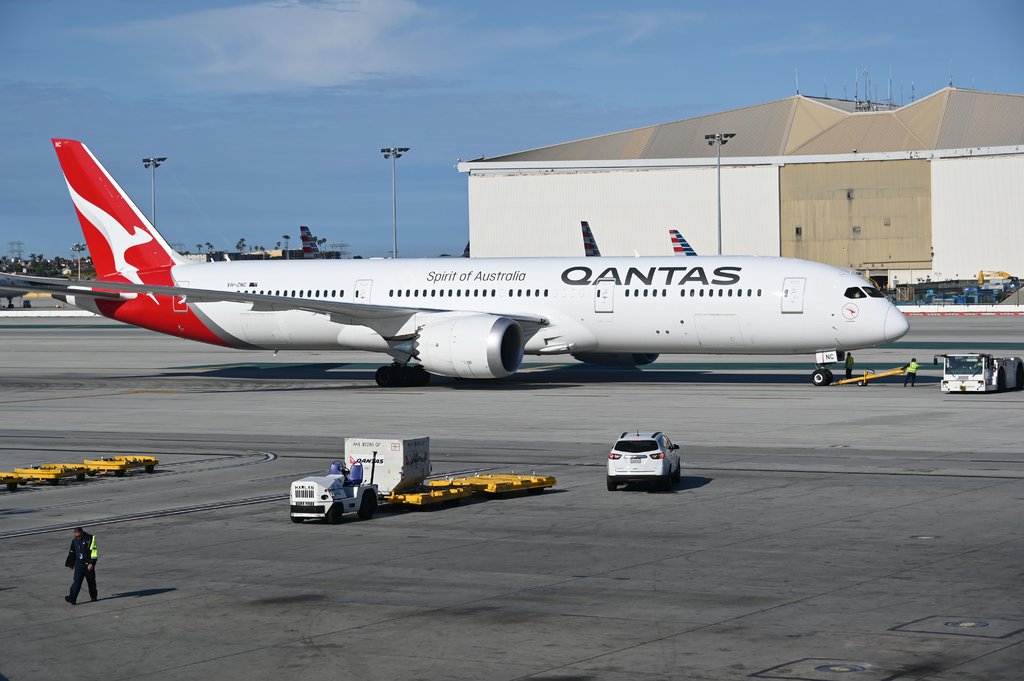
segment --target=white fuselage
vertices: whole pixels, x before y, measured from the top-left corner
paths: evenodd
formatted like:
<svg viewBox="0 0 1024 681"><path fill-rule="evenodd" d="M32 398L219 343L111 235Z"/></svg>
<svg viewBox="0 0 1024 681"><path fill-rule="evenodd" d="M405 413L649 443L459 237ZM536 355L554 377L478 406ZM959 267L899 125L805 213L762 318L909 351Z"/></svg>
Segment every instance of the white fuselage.
<svg viewBox="0 0 1024 681"><path fill-rule="evenodd" d="M775 354L863 348L891 341L905 334L909 326L901 313L885 298L843 295L848 289L870 285L852 272L813 262L781 258L738 256L695 257L466 259L462 258L376 260L250 261L190 264L173 267L173 278L178 286L222 291L421 309L388 333L411 332L442 313L456 311L496 315L536 315L549 323L527 332L525 351L532 354L591 352ZM297 310L258 311L240 302L192 303L192 310L234 347L281 349L361 349L387 352L388 344L378 330L356 324L339 323L326 314Z"/></svg>

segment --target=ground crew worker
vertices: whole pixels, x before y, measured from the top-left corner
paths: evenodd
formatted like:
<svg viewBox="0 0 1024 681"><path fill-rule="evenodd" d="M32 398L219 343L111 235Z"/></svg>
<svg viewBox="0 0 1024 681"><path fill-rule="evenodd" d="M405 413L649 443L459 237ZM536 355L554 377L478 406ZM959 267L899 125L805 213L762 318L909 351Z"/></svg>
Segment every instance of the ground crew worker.
<svg viewBox="0 0 1024 681"><path fill-rule="evenodd" d="M847 353L845 361L845 378L848 379L852 378L852 373L855 362L852 353Z"/></svg>
<svg viewBox="0 0 1024 681"><path fill-rule="evenodd" d="M91 601L95 602L98 598L95 574L95 569L99 552L95 537L85 531L80 527L75 527L66 562L66 566L74 570L74 576L69 595L64 598L66 602L75 605L84 579L87 583Z"/></svg>
<svg viewBox="0 0 1024 681"><path fill-rule="evenodd" d="M908 381L910 381L911 387L914 387L916 382L916 375L919 365L914 357L911 361L905 368L906 372L904 387L906 387Z"/></svg>

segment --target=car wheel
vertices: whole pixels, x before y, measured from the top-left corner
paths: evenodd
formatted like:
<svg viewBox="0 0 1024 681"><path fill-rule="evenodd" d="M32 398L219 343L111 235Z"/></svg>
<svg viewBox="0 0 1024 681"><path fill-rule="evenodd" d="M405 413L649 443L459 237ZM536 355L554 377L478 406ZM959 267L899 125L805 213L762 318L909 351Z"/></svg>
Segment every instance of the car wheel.
<svg viewBox="0 0 1024 681"><path fill-rule="evenodd" d="M338 524L342 522L343 511L341 503L334 503L325 515L325 519L328 524Z"/></svg>
<svg viewBox="0 0 1024 681"><path fill-rule="evenodd" d="M300 517L297 517L291 516L290 519L292 523L302 524L300 523L302 523L304 519Z"/></svg>
<svg viewBox="0 0 1024 681"><path fill-rule="evenodd" d="M377 510L378 506L376 495L371 491L366 491L364 494L357 512L358 517L362 520L368 520L372 518Z"/></svg>
<svg viewBox="0 0 1024 681"><path fill-rule="evenodd" d="M607 480L607 491L616 491L617 487L618 487L618 483L614 477L608 475Z"/></svg>
<svg viewBox="0 0 1024 681"><path fill-rule="evenodd" d="M681 480L681 465L676 467L676 469L673 475L672 482L676 484Z"/></svg>

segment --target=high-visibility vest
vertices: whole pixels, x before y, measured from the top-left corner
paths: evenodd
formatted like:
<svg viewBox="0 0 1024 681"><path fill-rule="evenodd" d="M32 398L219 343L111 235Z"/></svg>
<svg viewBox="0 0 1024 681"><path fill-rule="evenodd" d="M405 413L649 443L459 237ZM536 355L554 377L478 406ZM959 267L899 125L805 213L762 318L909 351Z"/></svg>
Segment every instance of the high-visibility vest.
<svg viewBox="0 0 1024 681"><path fill-rule="evenodd" d="M93 536L90 543L90 554L92 559L94 560L98 559L99 553L97 542L95 536Z"/></svg>
<svg viewBox="0 0 1024 681"><path fill-rule="evenodd" d="M848 368L852 368L854 365L854 357L850 354L848 354L845 361L845 367Z"/></svg>
<svg viewBox="0 0 1024 681"><path fill-rule="evenodd" d="M907 372L911 374L916 374L919 367L919 363L913 361L908 365Z"/></svg>

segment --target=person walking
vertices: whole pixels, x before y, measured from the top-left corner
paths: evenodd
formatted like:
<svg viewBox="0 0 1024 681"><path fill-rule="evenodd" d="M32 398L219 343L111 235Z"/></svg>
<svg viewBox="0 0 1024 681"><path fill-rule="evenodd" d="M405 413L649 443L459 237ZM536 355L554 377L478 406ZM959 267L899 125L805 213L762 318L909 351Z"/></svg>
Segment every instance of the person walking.
<svg viewBox="0 0 1024 681"><path fill-rule="evenodd" d="M75 605L84 579L87 583L91 601L96 601L98 597L95 574L95 568L99 553L95 537L85 531L80 527L76 527L73 532L74 536L71 543L65 565L74 570L74 576L69 595L64 597L66 602Z"/></svg>
<svg viewBox="0 0 1024 681"><path fill-rule="evenodd" d="M905 367L906 371L904 387L906 387L908 380L913 388L916 382L916 376L919 366L915 358L912 358L911 362Z"/></svg>
<svg viewBox="0 0 1024 681"><path fill-rule="evenodd" d="M853 354L848 352L846 355L845 364L845 378L849 380L852 376L852 372L855 363Z"/></svg>

